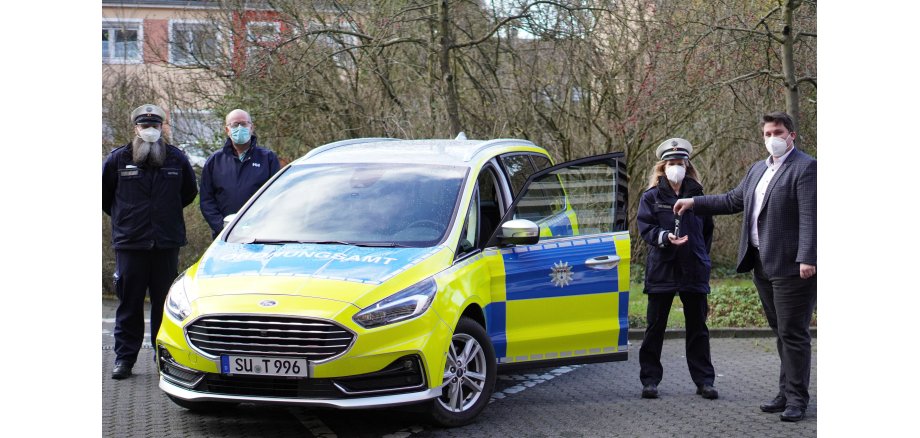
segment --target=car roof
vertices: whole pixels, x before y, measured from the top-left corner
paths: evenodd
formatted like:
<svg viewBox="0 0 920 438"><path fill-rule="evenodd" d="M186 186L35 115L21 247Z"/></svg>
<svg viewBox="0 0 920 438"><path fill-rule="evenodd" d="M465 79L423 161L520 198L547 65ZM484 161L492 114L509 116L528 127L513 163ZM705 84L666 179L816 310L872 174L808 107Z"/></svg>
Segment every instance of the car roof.
<svg viewBox="0 0 920 438"><path fill-rule="evenodd" d="M341 141L324 145L314 149L291 164L322 163L370 162L440 164L470 167L485 156L491 157L500 153L524 150L546 152L528 140L515 139L471 140L426 139L422 140L408 140L385 138L361 138Z"/></svg>

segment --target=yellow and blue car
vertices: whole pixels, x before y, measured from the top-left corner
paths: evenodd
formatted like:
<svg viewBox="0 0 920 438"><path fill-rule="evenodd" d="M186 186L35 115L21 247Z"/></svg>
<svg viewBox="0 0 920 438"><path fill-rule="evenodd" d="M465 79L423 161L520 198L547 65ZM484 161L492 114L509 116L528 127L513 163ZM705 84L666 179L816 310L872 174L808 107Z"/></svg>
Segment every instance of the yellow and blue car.
<svg viewBox="0 0 920 438"><path fill-rule="evenodd" d="M471 422L488 403L499 369L627 360L627 348L630 241L627 229L626 165L623 153L606 154L554 165L546 151L526 140L407 140L373 138L338 141L315 149L278 172L234 215L200 260L178 277L170 290L156 348L161 388L177 405L205 412L237 403L260 403L334 407L348 409L424 403L437 424L453 427Z"/></svg>

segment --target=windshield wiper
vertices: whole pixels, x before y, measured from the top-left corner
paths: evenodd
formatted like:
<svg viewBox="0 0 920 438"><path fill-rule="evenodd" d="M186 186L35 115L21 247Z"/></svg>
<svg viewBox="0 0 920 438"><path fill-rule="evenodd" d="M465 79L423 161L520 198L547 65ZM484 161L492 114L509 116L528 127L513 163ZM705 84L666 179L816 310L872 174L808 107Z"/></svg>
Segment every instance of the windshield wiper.
<svg viewBox="0 0 920 438"><path fill-rule="evenodd" d="M284 244L293 244L308 243L302 241L286 239L267 239L252 238L245 240L241 243L248 244L269 244L273 245Z"/></svg>
<svg viewBox="0 0 920 438"><path fill-rule="evenodd" d="M247 244L319 244L324 245L328 244L339 245L348 245L362 247L385 247L410 248L410 246L389 242L363 242L359 243L353 242L331 240L327 241L298 240L286 239L268 239L252 238L241 242Z"/></svg>
<svg viewBox="0 0 920 438"><path fill-rule="evenodd" d="M354 245L356 244L350 242L342 241L328 240L330 241L304 241L300 243L321 244L328 244L347 245Z"/></svg>

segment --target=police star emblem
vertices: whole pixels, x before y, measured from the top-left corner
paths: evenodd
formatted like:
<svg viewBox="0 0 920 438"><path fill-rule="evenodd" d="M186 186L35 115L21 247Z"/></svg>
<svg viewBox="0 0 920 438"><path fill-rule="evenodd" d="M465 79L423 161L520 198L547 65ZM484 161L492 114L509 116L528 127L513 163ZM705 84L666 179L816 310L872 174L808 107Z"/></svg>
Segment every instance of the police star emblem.
<svg viewBox="0 0 920 438"><path fill-rule="evenodd" d="M561 261L554 264L550 275L552 283L556 286L561 288L570 284L573 278L572 267L566 262Z"/></svg>

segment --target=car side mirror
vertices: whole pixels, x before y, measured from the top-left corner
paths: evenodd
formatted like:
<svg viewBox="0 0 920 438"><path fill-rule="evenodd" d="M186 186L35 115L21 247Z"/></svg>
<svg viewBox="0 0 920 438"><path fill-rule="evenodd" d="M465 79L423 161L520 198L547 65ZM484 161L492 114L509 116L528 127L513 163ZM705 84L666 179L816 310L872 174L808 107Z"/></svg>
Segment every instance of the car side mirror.
<svg viewBox="0 0 920 438"><path fill-rule="evenodd" d="M225 228L234 220L237 215L238 214L234 213L223 218L223 227Z"/></svg>
<svg viewBox="0 0 920 438"><path fill-rule="evenodd" d="M529 220L523 219L516 219L505 222L501 226L501 232L498 237L499 242L502 244L528 245L535 244L539 241L539 226L535 223Z"/></svg>

